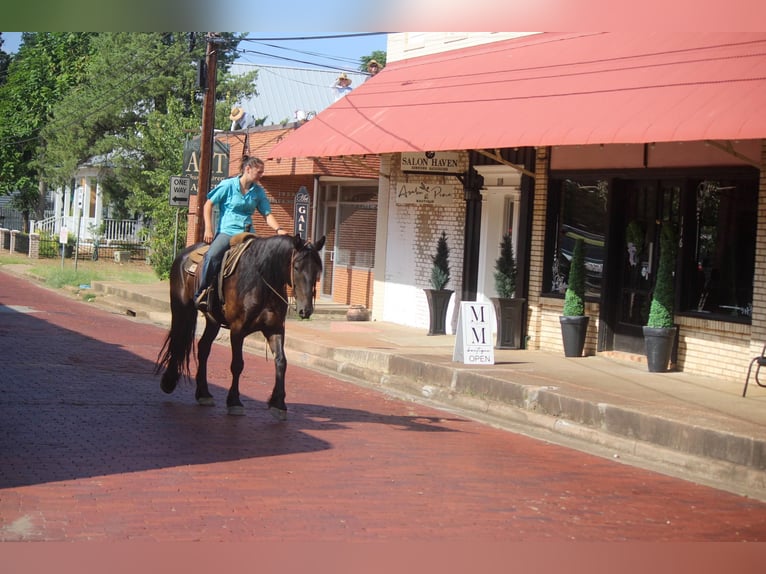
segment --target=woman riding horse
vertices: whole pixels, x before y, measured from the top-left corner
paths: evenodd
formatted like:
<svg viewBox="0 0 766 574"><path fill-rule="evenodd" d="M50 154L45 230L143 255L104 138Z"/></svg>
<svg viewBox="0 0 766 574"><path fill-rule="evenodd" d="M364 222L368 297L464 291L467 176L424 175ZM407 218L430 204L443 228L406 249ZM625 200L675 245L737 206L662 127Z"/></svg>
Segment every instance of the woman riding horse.
<svg viewBox="0 0 766 574"><path fill-rule="evenodd" d="M266 223L280 235L285 233L272 213L270 203L260 180L264 172L264 163L261 159L244 155L241 162L240 175L225 179L209 192L203 208L204 226L203 240L210 245L203 262L199 285L194 297L197 308L204 312L208 310L210 286L220 270L223 257L228 248L231 237L239 233L252 229L252 215L257 210L265 219ZM212 219L214 205L218 205L220 210L217 228L214 238Z"/></svg>

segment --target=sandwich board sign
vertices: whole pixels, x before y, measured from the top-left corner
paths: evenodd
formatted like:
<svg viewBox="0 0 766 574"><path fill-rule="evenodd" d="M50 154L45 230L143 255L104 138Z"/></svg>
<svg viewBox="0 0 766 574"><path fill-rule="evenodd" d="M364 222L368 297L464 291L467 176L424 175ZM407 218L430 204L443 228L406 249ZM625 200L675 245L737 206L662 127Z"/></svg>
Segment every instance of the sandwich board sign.
<svg viewBox="0 0 766 574"><path fill-rule="evenodd" d="M453 361L468 364L479 364L490 365L494 364L494 353L492 341L491 321L492 315L489 304L472 301L461 301L455 343L455 348L453 354Z"/></svg>

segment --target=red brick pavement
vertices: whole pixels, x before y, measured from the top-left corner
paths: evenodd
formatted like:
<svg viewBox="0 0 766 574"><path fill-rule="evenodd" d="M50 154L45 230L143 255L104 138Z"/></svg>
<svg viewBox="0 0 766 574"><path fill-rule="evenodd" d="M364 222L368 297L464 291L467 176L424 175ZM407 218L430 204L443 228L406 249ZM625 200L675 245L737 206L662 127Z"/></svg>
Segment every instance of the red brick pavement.
<svg viewBox="0 0 766 574"><path fill-rule="evenodd" d="M191 385L183 385L170 396L162 394L152 366L165 334L163 328L109 313L0 272L0 426L0 540L190 541L307 540L459 540L518 541L523 540L766 541L766 504L517 435L290 365L287 375L289 420L277 423L264 408L273 380L273 364L261 356L247 355L242 388L247 417L225 415L225 395L228 378L229 349L217 345L211 358L210 377L218 404L210 409L196 406Z"/></svg>

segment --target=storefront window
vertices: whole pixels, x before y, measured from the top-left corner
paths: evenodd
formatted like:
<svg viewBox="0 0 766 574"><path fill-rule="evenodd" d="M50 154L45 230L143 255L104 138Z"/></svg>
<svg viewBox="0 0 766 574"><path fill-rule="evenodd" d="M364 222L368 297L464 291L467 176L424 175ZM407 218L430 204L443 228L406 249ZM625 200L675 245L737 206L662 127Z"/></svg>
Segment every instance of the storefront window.
<svg viewBox="0 0 766 574"><path fill-rule="evenodd" d="M600 297L604 260L604 251L607 220L607 203L609 191L608 182L604 180L580 181L567 179L553 182L551 189L559 191L550 195L549 220L555 223L550 227L556 236L550 236L546 242L545 275L545 284L549 293L565 293L568 281L569 267L575 239L583 238L585 247L586 275L586 296Z"/></svg>
<svg viewBox="0 0 766 574"><path fill-rule="evenodd" d="M693 200L686 212L686 219L692 223L684 231L685 249L693 258L693 267L687 264L686 269L690 275L689 290L684 292L681 299L684 310L738 320L748 321L752 313L753 298L752 289L754 274L754 257L757 211L757 181L715 180L701 180L694 190Z"/></svg>

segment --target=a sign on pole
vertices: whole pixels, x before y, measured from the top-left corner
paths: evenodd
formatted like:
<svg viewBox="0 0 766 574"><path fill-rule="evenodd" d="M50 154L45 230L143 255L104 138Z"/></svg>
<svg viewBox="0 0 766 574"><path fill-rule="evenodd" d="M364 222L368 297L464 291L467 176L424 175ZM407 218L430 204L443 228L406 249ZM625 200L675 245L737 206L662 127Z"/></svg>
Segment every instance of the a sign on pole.
<svg viewBox="0 0 766 574"><path fill-rule="evenodd" d="M190 182L190 178L186 177L170 176L170 186L169 205L177 207L188 207L189 202Z"/></svg>
<svg viewBox="0 0 766 574"><path fill-rule="evenodd" d="M59 239L59 243L62 244L67 244L68 240L68 231L67 227L62 227L60 228Z"/></svg>
<svg viewBox="0 0 766 574"><path fill-rule="evenodd" d="M310 205L310 196L305 186L301 186L294 199L294 235L299 236L305 241L307 238L308 220Z"/></svg>
<svg viewBox="0 0 766 574"><path fill-rule="evenodd" d="M460 307L455 344L453 355L453 361L469 364L481 364L490 365L494 364L494 354L490 321L492 317L489 304L469 301L462 301Z"/></svg>

